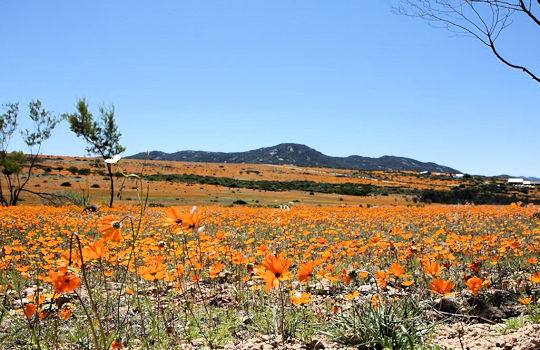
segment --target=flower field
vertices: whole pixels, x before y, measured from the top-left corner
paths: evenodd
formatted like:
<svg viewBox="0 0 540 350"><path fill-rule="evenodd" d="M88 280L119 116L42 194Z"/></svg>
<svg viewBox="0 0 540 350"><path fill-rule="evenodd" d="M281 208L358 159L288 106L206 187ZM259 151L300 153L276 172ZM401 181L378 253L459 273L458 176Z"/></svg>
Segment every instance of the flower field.
<svg viewBox="0 0 540 350"><path fill-rule="evenodd" d="M140 349L236 348L249 339L265 336L274 347L303 346L310 349L331 348L438 348L429 341L439 325L460 322L496 323L519 315L529 323L540 323L538 300L540 293L540 214L534 206L432 206L366 208L297 206L277 208L233 207L182 207L164 208L120 207L84 213L79 207L21 206L0 209L0 349L104 349L117 348Z"/></svg>

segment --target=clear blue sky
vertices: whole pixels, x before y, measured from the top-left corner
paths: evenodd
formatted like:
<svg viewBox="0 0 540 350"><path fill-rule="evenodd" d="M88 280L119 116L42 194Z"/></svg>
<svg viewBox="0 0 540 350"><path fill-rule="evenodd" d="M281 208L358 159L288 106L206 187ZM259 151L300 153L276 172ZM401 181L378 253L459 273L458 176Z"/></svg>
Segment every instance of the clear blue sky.
<svg viewBox="0 0 540 350"><path fill-rule="evenodd" d="M487 49L472 39L453 36L445 30L432 28L422 21L396 15L391 10L391 1L246 0L208 1L28 1L5 0L0 3L0 104L17 101L24 105L31 99L39 98L47 108L59 113L74 112L77 98L86 97L95 116L100 103L113 104L127 155L147 150L177 151L182 150L243 151L285 142L303 143L329 155L340 156L355 154L366 156L398 155L447 165L469 173L492 175L506 173L517 175L540 176L540 86L522 73L505 67ZM517 20L501 42L501 50L540 73L540 31ZM85 146L63 122L43 148L44 154L85 155ZM23 147L15 141L12 147Z"/></svg>

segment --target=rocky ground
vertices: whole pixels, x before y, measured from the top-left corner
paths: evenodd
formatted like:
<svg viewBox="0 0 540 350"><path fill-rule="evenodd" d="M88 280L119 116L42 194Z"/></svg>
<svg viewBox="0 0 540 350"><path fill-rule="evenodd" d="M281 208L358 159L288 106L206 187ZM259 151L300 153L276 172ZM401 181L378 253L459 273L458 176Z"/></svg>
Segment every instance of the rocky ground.
<svg viewBox="0 0 540 350"><path fill-rule="evenodd" d="M433 343L444 349L485 350L489 349L520 350L527 350L540 349L540 324L531 324L515 330L510 330L502 333L503 325L481 324L469 324L457 323L455 324L442 326L437 331Z"/></svg>

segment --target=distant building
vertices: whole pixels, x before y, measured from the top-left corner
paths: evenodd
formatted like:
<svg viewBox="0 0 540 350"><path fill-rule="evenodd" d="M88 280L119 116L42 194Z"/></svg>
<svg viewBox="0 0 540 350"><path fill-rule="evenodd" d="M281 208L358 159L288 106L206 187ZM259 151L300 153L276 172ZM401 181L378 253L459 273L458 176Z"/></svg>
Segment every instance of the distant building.
<svg viewBox="0 0 540 350"><path fill-rule="evenodd" d="M460 173L456 173L458 174L454 174L453 177L456 178L464 178L464 174Z"/></svg>
<svg viewBox="0 0 540 350"><path fill-rule="evenodd" d="M429 175L432 173L428 171L422 171L418 174L423 175Z"/></svg>
<svg viewBox="0 0 540 350"><path fill-rule="evenodd" d="M508 178L507 183L510 184L517 186L521 186L523 185L524 179L522 178Z"/></svg>

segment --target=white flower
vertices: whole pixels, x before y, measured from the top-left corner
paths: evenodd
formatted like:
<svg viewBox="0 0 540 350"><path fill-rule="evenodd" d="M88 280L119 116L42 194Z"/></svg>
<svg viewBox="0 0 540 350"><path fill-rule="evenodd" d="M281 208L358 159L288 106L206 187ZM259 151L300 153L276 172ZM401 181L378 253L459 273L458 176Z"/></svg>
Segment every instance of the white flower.
<svg viewBox="0 0 540 350"><path fill-rule="evenodd" d="M114 155L113 157L105 160L105 163L110 164L115 164L121 159L121 155Z"/></svg>

